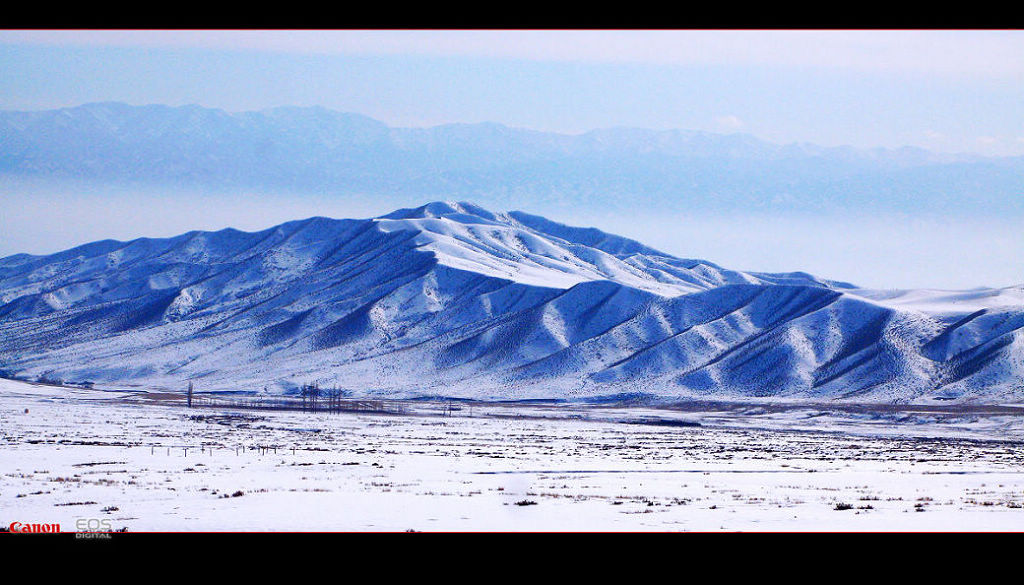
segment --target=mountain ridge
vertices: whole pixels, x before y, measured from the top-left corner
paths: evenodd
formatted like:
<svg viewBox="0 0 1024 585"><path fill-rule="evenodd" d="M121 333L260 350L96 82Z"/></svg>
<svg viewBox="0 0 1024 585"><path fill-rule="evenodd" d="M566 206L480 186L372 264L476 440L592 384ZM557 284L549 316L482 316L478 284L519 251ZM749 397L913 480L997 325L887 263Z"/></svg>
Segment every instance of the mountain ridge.
<svg viewBox="0 0 1024 585"><path fill-rule="evenodd" d="M530 207L552 204L568 206L596 203L622 209L626 197L668 209L749 210L902 210L977 213L1024 213L1019 186L1024 180L1024 158L933 153L919 148L869 149L818 146L806 143L776 144L745 134L717 134L697 131L606 128L573 135L509 127L496 123L444 124L426 128L397 128L363 115L339 112L325 108L291 106L237 113L197 106L133 106L117 103L103 103L34 112L0 111L0 173L8 176L140 184L154 188L191 187L388 196L425 200L454 197L504 207L511 198Z"/></svg>
<svg viewBox="0 0 1024 585"><path fill-rule="evenodd" d="M50 255L15 255L0 259L0 369L6 376L175 391L191 380L200 389L288 392L311 380L343 388L353 395L400 397L439 395L485 399L551 398L581 399L640 394L660 398L894 401L916 402L936 400L1000 402L1024 400L1024 287L967 291L873 291L800 273L771 274L734 271L706 261L678 258L598 229L572 227L523 212L492 212L472 202L435 202L367 219L306 218L258 231L192 231L174 237L95 242Z"/></svg>
<svg viewBox="0 0 1024 585"><path fill-rule="evenodd" d="M878 159L890 158L903 164L972 162L980 160L1018 160L1022 156L986 156L968 152L941 153L914 146L860 148L847 145L823 146L808 142L777 143L742 132L721 133L678 128L662 129L628 126L608 126L575 133L536 130L492 121L476 122L452 122L423 126L393 126L364 114L335 110L321 106L278 106L255 110L234 111L192 104L173 106L162 104L131 105L123 102L87 102L77 106L39 110L0 110L0 119L16 129L25 130L29 124L43 122L52 117L83 120L90 116L96 121L105 122L114 129L121 129L117 123L133 117L136 122L147 113L170 114L180 121L183 114L251 122L259 118L286 121L302 120L313 121L344 120L348 126L375 130L381 137L391 130L404 138L436 132L457 136L459 130L485 129L497 134L527 136L554 141L589 143L593 146L623 144L634 150L655 150L657 146L681 140L725 140L727 144L748 146L750 150L737 150L733 153L770 153L781 157L798 156L820 156L826 154L842 154L851 158Z"/></svg>

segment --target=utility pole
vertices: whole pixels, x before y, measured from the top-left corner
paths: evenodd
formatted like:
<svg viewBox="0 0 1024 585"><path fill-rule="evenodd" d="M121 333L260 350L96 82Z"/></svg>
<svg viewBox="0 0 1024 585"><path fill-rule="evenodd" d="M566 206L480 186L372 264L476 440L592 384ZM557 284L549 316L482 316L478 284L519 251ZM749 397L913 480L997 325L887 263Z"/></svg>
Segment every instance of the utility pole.
<svg viewBox="0 0 1024 585"><path fill-rule="evenodd" d="M192 407L193 387L193 383L189 380L187 391L187 407L190 408Z"/></svg>

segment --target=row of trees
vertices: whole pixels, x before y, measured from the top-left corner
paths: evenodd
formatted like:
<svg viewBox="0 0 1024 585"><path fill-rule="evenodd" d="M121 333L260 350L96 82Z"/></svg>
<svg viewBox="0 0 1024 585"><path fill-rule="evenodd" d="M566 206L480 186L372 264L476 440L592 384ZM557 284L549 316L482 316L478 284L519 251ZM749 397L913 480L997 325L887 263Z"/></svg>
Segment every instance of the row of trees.
<svg viewBox="0 0 1024 585"><path fill-rule="evenodd" d="M347 404L342 401L346 392L337 388L321 388L318 383L308 383L301 386L299 393L302 410L307 412L324 411L339 411L347 408L366 409L368 403L374 401L358 401L358 404ZM190 409L193 405L194 386L190 380L187 387L187 405ZM277 407L287 407L291 399L281 397L271 401L278 403ZM271 404L265 404L261 397L258 403L263 406L271 406ZM204 399L202 403L208 406L208 400Z"/></svg>
<svg viewBox="0 0 1024 585"><path fill-rule="evenodd" d="M328 411L341 409L344 392L336 388L323 389L316 383L312 383L303 385L300 390L300 394L304 411L315 411L319 408L328 410Z"/></svg>

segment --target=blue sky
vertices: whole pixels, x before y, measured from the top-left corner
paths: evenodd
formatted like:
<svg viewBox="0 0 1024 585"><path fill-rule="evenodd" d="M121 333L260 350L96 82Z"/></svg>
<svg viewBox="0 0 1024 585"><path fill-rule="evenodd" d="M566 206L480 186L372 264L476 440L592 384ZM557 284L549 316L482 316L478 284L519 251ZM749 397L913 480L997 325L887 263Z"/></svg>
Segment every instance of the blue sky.
<svg viewBox="0 0 1024 585"><path fill-rule="evenodd" d="M285 105L317 105L369 115L393 125L421 126L452 122L494 121L513 126L572 133L608 126L693 129L721 132L745 132L771 141L876 147L918 146L938 151L1009 155L1024 155L1024 31L34 31L0 31L0 109L45 109L98 101L203 105L237 111Z"/></svg>

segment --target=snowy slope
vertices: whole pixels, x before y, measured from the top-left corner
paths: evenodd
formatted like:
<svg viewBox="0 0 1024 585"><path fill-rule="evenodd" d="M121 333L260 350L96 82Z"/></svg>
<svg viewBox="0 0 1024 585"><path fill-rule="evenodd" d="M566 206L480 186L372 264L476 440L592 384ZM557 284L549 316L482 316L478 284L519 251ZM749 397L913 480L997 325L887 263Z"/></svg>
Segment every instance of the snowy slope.
<svg viewBox="0 0 1024 585"><path fill-rule="evenodd" d="M705 261L675 258L635 241L591 229L570 227L522 212L494 213L473 204L437 202L367 220L306 219L257 232L190 232L173 238L96 242L48 256L15 255L0 260L0 369L5 376L95 384L99 387L181 390L190 380L201 390L289 391L312 380L357 394L444 395L485 398L574 398L645 394L659 397L841 399L861 401L1020 400L1024 395L1024 295L1019 288L943 293L932 291L869 291L800 273L772 274L736 272Z"/></svg>

